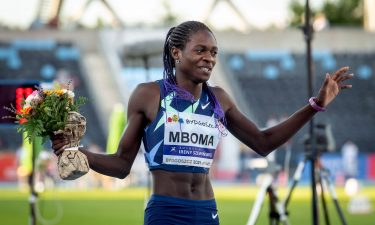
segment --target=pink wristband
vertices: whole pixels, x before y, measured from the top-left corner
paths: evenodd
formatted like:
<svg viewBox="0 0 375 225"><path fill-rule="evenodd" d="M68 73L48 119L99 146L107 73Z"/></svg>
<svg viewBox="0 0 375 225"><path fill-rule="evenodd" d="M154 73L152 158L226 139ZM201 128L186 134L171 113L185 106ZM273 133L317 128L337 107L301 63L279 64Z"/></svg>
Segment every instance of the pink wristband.
<svg viewBox="0 0 375 225"><path fill-rule="evenodd" d="M317 111L322 112L326 111L326 108L324 107L322 107L318 105L317 104L315 101L317 98L315 97L311 97L309 100L309 105L310 103L311 107Z"/></svg>

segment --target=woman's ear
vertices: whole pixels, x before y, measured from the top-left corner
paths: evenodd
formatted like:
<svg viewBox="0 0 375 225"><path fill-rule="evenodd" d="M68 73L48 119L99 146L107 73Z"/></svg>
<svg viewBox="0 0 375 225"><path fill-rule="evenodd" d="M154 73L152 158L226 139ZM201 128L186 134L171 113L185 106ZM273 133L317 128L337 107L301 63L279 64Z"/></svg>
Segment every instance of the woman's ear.
<svg viewBox="0 0 375 225"><path fill-rule="evenodd" d="M171 50L171 54L174 60L180 60L181 56L180 58L181 54L181 50L175 47L172 47Z"/></svg>

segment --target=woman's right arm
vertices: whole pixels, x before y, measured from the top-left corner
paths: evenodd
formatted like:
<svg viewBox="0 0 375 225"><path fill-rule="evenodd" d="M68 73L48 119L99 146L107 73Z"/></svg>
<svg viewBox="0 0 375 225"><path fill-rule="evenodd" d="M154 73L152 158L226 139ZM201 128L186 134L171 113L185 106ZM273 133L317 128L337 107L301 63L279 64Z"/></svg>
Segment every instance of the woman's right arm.
<svg viewBox="0 0 375 225"><path fill-rule="evenodd" d="M146 106L151 104L147 103L153 99L144 97L152 94L149 87L150 84L140 84L134 91L129 100L127 116L127 125L123 133L116 153L114 154L103 154L90 152L84 148L79 148L79 150L87 156L90 168L99 173L123 179L128 175L140 147L143 131L147 123L146 112ZM53 137L52 146L56 155L60 155L64 150L68 140L65 140L60 136Z"/></svg>

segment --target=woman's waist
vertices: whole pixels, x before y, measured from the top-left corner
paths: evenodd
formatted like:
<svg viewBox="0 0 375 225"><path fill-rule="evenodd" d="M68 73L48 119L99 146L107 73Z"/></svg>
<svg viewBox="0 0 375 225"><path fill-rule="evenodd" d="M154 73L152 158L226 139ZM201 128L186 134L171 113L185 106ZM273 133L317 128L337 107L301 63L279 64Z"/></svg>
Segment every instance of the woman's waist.
<svg viewBox="0 0 375 225"><path fill-rule="evenodd" d="M152 170L153 182L153 193L157 195L179 198L195 200L206 200L214 198L212 187L209 179L209 175L205 173L195 173L177 172L173 172L161 170Z"/></svg>
<svg viewBox="0 0 375 225"><path fill-rule="evenodd" d="M165 203L176 206L176 205L181 206L187 206L210 207L214 206L216 209L216 199L198 200L184 198L167 196L155 194L152 194L150 197L149 202L160 203Z"/></svg>

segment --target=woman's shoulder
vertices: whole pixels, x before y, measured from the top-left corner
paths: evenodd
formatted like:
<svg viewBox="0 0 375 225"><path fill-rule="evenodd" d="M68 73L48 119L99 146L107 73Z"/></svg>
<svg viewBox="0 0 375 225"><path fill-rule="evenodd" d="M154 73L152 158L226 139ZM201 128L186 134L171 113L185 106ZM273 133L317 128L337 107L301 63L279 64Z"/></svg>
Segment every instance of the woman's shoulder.
<svg viewBox="0 0 375 225"><path fill-rule="evenodd" d="M227 92L221 87L219 86L210 86L210 88L215 96L218 100L220 104L224 111L226 111L235 105L234 104L234 103Z"/></svg>
<svg viewBox="0 0 375 225"><path fill-rule="evenodd" d="M160 94L159 85L157 82L149 82L145 83L142 83L138 84L132 93L130 98L129 101L129 107L133 110L142 112L146 115L151 117L150 114L155 111L158 107L160 98Z"/></svg>
<svg viewBox="0 0 375 225"><path fill-rule="evenodd" d="M157 81L155 81L151 82L139 83L136 87L134 91L135 94L139 94L149 96L147 95L152 95L159 94L160 92L160 90L159 85Z"/></svg>
<svg viewBox="0 0 375 225"><path fill-rule="evenodd" d="M133 91L130 97L130 101L135 102L140 102L143 104L150 104L155 101L157 101L159 100L160 92L159 86L157 82L147 82L145 83L139 83Z"/></svg>
<svg viewBox="0 0 375 225"><path fill-rule="evenodd" d="M210 86L210 88L215 96L216 96L217 99L221 101L226 99L230 96L227 93L222 87L218 86Z"/></svg>

